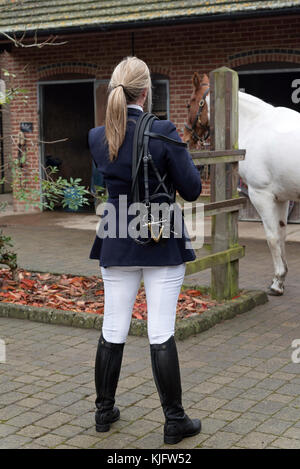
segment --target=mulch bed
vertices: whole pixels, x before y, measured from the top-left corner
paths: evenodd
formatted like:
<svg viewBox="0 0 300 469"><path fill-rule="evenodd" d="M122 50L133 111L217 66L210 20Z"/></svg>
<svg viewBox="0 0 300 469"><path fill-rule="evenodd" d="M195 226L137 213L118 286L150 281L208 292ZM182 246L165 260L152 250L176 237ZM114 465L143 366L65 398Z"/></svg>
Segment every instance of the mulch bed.
<svg viewBox="0 0 300 469"><path fill-rule="evenodd" d="M89 313L103 315L104 307L104 289L102 279L96 276L87 277L67 275L56 275L49 273L44 273L30 272L25 270L19 269L14 280L9 269L0 269L0 302L5 303L11 303L39 307L49 307L61 310ZM197 316L206 311L210 308L219 304L215 301L211 299L209 295L197 289L183 289L179 296L177 311L177 319L183 319L193 316ZM142 286L138 292L132 315L133 318L147 320L147 308L145 291Z"/></svg>

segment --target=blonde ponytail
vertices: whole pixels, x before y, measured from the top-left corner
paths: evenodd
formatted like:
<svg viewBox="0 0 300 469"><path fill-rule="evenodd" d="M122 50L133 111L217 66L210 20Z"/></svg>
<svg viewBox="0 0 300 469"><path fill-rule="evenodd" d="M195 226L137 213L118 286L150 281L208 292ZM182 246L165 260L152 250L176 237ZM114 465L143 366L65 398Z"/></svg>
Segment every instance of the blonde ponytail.
<svg viewBox="0 0 300 469"><path fill-rule="evenodd" d="M152 103L151 83L151 79L149 70L146 63L136 57L128 57L118 64L113 73L109 85L109 94L106 112L105 125L105 132L106 140L108 144L110 160L114 160L117 156L125 137L127 122L127 104L132 104L136 102L145 88L148 88L147 107L150 112Z"/></svg>

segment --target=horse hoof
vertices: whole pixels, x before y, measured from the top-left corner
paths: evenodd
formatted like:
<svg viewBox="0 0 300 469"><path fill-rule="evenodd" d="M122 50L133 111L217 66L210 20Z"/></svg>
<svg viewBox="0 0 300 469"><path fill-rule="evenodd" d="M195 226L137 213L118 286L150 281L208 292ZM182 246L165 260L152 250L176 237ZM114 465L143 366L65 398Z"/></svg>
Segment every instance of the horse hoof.
<svg viewBox="0 0 300 469"><path fill-rule="evenodd" d="M277 290L275 290L271 288L270 287L267 291L267 294L270 296L281 296L283 295L283 291L281 292Z"/></svg>

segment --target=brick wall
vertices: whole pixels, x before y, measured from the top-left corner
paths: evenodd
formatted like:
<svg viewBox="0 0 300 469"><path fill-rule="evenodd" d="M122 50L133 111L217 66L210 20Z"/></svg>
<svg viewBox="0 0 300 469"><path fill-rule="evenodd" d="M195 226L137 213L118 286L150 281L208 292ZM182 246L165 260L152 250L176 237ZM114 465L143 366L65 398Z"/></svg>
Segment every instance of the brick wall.
<svg viewBox="0 0 300 469"><path fill-rule="evenodd" d="M10 133L11 135L10 115L11 117L9 106L2 106L0 111L2 114L2 141L4 157L4 167L5 175L4 192L11 192L11 176L9 168L9 156L11 153L11 140ZM0 78L4 78L2 72L2 75L0 71Z"/></svg>
<svg viewBox="0 0 300 469"><path fill-rule="evenodd" d="M223 21L176 26L172 26L138 29L134 30L134 54L147 62L152 72L168 76L170 81L170 117L181 133L186 117L186 104L191 92L191 78L194 71L207 72L223 65L233 68L241 65L262 62L281 61L300 64L300 16L271 17L258 19ZM86 33L61 37L57 41L67 40L67 45L47 46L41 49L34 48L13 48L12 53L0 54L0 65L15 73L21 85L28 89L30 98L27 105L22 104L20 100L16 100L11 107L11 131L13 135L18 135L20 121L33 122L34 129L28 149L28 165L26 169L28 174L39 170L38 137L38 103L37 84L38 80L50 79L55 76L67 74L76 74L101 79L108 79L114 67L124 56L131 55L131 39L132 29L112 32ZM31 185L37 187L37 183L32 180ZM14 145L13 153L17 151Z"/></svg>

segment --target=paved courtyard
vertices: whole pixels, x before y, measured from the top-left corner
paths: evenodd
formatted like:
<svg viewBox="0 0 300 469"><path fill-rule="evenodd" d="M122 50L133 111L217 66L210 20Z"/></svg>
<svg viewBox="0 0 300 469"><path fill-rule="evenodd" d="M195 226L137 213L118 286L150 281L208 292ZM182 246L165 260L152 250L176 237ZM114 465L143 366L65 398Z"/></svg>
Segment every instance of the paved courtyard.
<svg viewBox="0 0 300 469"><path fill-rule="evenodd" d="M99 331L36 323L24 320L0 318L0 338L6 342L6 363L0 363L0 448L174 448L300 448L300 365L292 362L292 341L300 338L299 263L300 242L288 241L287 246L289 269L285 296L277 298L271 297L268 303L233 319L219 324L205 332L178 343L183 389L183 403L189 415L202 419L203 429L200 434L173 446L164 446L162 434L163 416L151 371L148 339L129 336L125 347L123 364L117 395L117 404L121 411L121 419L106 433L96 433L94 427L94 396L93 367ZM5 233L13 236L19 255L20 264L26 268L85 274L99 274L97 263L85 259L95 232L46 223L10 223L8 217L3 219ZM249 238L243 237L241 242L246 245L247 256L240 263L240 287L265 289L270 282L272 271L270 255L265 240L252 238L249 230ZM206 272L186 278L185 283L207 283L210 279Z"/></svg>

